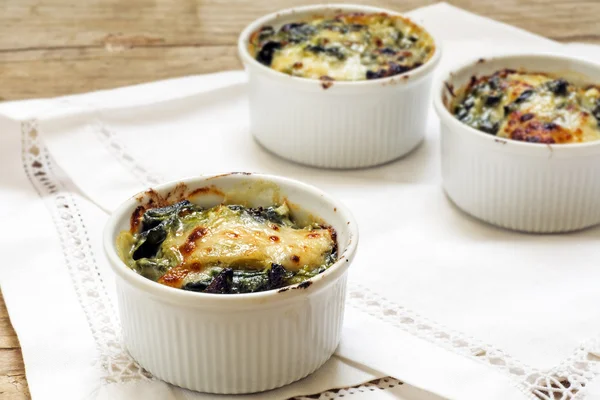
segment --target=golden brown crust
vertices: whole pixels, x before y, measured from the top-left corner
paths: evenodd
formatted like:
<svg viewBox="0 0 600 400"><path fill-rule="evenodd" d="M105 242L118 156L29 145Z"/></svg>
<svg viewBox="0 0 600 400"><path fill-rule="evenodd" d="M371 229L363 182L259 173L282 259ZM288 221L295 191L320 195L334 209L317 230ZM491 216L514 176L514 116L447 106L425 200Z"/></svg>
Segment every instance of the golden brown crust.
<svg viewBox="0 0 600 400"><path fill-rule="evenodd" d="M505 138L533 143L550 144L578 143L600 139L600 92L595 85L581 86L568 81L561 77L541 72L518 71L511 69L504 69L487 76L472 76L468 84L458 92L451 91L455 98L449 106L457 118L468 125L483 132Z"/></svg>

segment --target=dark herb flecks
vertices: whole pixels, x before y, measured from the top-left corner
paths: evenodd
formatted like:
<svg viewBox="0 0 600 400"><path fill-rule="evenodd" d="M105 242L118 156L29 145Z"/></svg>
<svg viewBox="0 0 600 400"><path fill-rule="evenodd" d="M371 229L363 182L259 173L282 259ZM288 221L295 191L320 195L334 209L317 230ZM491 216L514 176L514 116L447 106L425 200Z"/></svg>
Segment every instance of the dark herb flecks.
<svg viewBox="0 0 600 400"><path fill-rule="evenodd" d="M599 126L600 126L600 99L598 99L594 108L592 111L592 113L596 119Z"/></svg>
<svg viewBox="0 0 600 400"><path fill-rule="evenodd" d="M431 37L400 17L394 17L384 14L363 14L344 13L331 17L318 17L303 19L287 23L276 29L270 26L264 26L252 35L250 42L250 49L256 59L261 63L287 74L317 79L324 75L331 76L335 81L346 80L375 79L396 75L418 67L430 58L434 49ZM354 68L344 68L343 63L350 59L357 59L365 68L358 70ZM313 67L313 63L306 62L308 59L317 60L319 65L332 66L327 71Z"/></svg>
<svg viewBox="0 0 600 400"><path fill-rule="evenodd" d="M562 96L566 95L568 92L568 87L569 85L567 81L563 79L558 79L548 83L548 89L555 94Z"/></svg>
<svg viewBox="0 0 600 400"><path fill-rule="evenodd" d="M230 293L233 281L233 269L229 268L226 268L219 273L212 281L204 291L205 293L225 294Z"/></svg>
<svg viewBox="0 0 600 400"><path fill-rule="evenodd" d="M531 89L523 91L517 98L516 98L514 102L518 104L521 103L525 102L528 99L534 94L534 90L529 90Z"/></svg>
<svg viewBox="0 0 600 400"><path fill-rule="evenodd" d="M479 124L479 129L484 132L487 133L494 135L496 134L499 128L499 124L497 123L492 123L491 121L487 120L482 120Z"/></svg>
<svg viewBox="0 0 600 400"><path fill-rule="evenodd" d="M503 96L503 94L498 92L491 92L487 97L485 102L486 106L494 106L498 104L501 100Z"/></svg>
<svg viewBox="0 0 600 400"><path fill-rule="evenodd" d="M262 46L261 50L257 53L256 59L263 64L269 66L271 65L272 61L275 51L282 47L281 43L277 42L269 41Z"/></svg>

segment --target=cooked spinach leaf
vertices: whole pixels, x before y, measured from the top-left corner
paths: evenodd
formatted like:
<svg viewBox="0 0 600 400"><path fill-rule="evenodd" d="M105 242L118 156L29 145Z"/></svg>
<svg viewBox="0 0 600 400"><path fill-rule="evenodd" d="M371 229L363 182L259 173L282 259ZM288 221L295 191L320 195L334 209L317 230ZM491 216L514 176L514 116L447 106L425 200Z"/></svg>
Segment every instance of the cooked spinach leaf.
<svg viewBox="0 0 600 400"><path fill-rule="evenodd" d="M204 291L204 292L208 293L212 293L225 294L230 293L233 281L233 269L227 268L221 271L212 281Z"/></svg>
<svg viewBox="0 0 600 400"><path fill-rule="evenodd" d="M167 238L170 219L161 222L156 226L139 234L136 245L132 254L133 260L138 260L142 258L148 258L156 256L160 246L165 239Z"/></svg>
<svg viewBox="0 0 600 400"><path fill-rule="evenodd" d="M174 225L179 224L178 214L184 209L199 208L186 200L165 207L150 209L143 213L141 230L137 238L137 243L132 254L133 260L138 260L142 258L148 258L156 256L161 245Z"/></svg>
<svg viewBox="0 0 600 400"><path fill-rule="evenodd" d="M157 226L162 222L174 217L183 209L187 207L192 206L192 203L187 200L182 201L165 207L159 208L155 208L147 210L143 215L142 222L142 232L153 228Z"/></svg>
<svg viewBox="0 0 600 400"><path fill-rule="evenodd" d="M274 54L277 50L281 49L282 47L281 43L273 41L268 41L262 46L261 50L257 53L256 59L261 63L267 66L271 65Z"/></svg>
<svg viewBox="0 0 600 400"><path fill-rule="evenodd" d="M597 122L600 127L600 99L598 99L596 103L595 107L592 112L597 121Z"/></svg>
<svg viewBox="0 0 600 400"><path fill-rule="evenodd" d="M171 263L166 259L155 259L141 258L133 263L133 269L141 275L149 279L153 280L157 280L166 273L171 266Z"/></svg>
<svg viewBox="0 0 600 400"><path fill-rule="evenodd" d="M566 95L568 91L568 88L569 84L566 80L562 79L558 79L548 83L548 89L555 94L562 96Z"/></svg>
<svg viewBox="0 0 600 400"><path fill-rule="evenodd" d="M280 288L286 285L287 280L294 277L294 273L286 270L283 266L273 263L270 269L261 271L253 270L235 270L230 268L224 269L217 267L213 268L199 280L193 282L189 282L182 286L182 289L192 291L212 293L233 294L251 293ZM231 269L231 273L226 271Z"/></svg>
<svg viewBox="0 0 600 400"><path fill-rule="evenodd" d="M290 278L294 274L288 274L288 273L283 266L279 264L273 263L268 273L268 283L269 289L274 289L282 287L284 284L285 280Z"/></svg>
<svg viewBox="0 0 600 400"><path fill-rule="evenodd" d="M228 207L233 210L239 210L247 213L253 217L260 221L269 221L281 225L290 225L292 224L289 218L289 208L281 206L277 207L272 206L265 208L262 207L248 208L236 205L232 205Z"/></svg>

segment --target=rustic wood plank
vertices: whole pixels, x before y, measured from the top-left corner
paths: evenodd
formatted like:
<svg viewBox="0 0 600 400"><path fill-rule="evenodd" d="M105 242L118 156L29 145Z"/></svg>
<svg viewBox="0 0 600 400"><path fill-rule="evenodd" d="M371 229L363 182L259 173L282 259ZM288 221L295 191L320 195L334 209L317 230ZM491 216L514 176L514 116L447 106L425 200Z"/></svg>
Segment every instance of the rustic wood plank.
<svg viewBox="0 0 600 400"><path fill-rule="evenodd" d="M139 47L116 51L107 51L103 48L76 48L56 50L33 50L29 51L0 53L0 96L7 100L40 97L50 97L72 93L77 93L128 85L168 78L240 68L235 48L231 46L212 46L210 47L167 47L159 48Z"/></svg>
<svg viewBox="0 0 600 400"><path fill-rule="evenodd" d="M10 320L7 313L6 306L0 290L0 350L9 349L19 349L19 343L15 332L11 325Z"/></svg>
<svg viewBox="0 0 600 400"><path fill-rule="evenodd" d="M233 6L227 2L217 1L182 0L178 2L141 0L118 1L114 0L93 0L83 5L66 0L41 1L37 0L7 0L0 22L0 98L7 100L55 96L133 84L171 77L212 72L240 68L235 47L238 32L251 20L265 13L288 6L315 3L307 0L282 0L276 3L263 0L240 0ZM592 0L574 0L566 2L562 0L506 0L502 2L469 0L457 0L452 3L466 9L559 40L574 40L600 43L600 25L596 21L600 10L600 2ZM431 0L402 0L380 1L358 1L404 11L435 2Z"/></svg>
<svg viewBox="0 0 600 400"><path fill-rule="evenodd" d="M30 398L26 380L23 361L16 334L10 322L4 300L0 290L0 398L8 400L21 400Z"/></svg>
<svg viewBox="0 0 600 400"><path fill-rule="evenodd" d="M31 398L29 392L26 379L24 374L4 374L0 376L0 397L4 400L27 400Z"/></svg>
<svg viewBox="0 0 600 400"><path fill-rule="evenodd" d="M170 45L233 45L243 26L258 16L286 7L318 3L310 0L280 0L276 2L261 0L238 0L234 3L216 0L186 0L176 1L132 0L125 1L105 0L93 0L80 3L69 0L6 0L0 28L0 49L47 48L57 48L102 45L106 36L121 33L127 36L140 36L154 39ZM594 0L506 0L502 1L456 0L451 3L473 12L486 16L559 40L583 40L600 41L600 33L597 20L599 4ZM355 3L370 4L405 11L425 5L434 4L435 0L382 0L368 1L360 0Z"/></svg>
<svg viewBox="0 0 600 400"><path fill-rule="evenodd" d="M24 374L24 365L19 347L14 349L2 349L2 354L3 356L0 360L0 375L9 375L16 376Z"/></svg>

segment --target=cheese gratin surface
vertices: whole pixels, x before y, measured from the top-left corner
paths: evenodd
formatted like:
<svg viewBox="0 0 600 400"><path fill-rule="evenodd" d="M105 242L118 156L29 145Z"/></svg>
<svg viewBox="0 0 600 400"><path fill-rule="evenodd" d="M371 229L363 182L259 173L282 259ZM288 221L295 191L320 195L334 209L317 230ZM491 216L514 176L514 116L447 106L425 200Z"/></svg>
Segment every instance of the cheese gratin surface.
<svg viewBox="0 0 600 400"><path fill-rule="evenodd" d="M220 205L206 209L185 200L170 206L145 210L133 230L120 232L117 245L122 259L131 268L147 278L169 286L195 291L211 293L247 293L274 289L301 282L323 271L336 261L337 253L336 235L332 228L316 224L300 227L293 221L287 204L265 208L249 208L238 205Z"/></svg>
<svg viewBox="0 0 600 400"><path fill-rule="evenodd" d="M470 83L456 97L451 105L453 113L459 120L476 129L500 137L535 143L555 144L588 142L600 139L600 85L576 85L560 77L544 73L521 72L505 69L488 76L472 78Z"/></svg>
<svg viewBox="0 0 600 400"><path fill-rule="evenodd" d="M381 78L396 75L413 69L425 63L432 55L434 51L433 40L429 34L406 18L384 14L345 13L330 17L316 16L308 19L286 24L277 29L270 26L264 26L252 34L249 45L250 54L263 64L283 73L295 76L315 79L352 81Z"/></svg>

